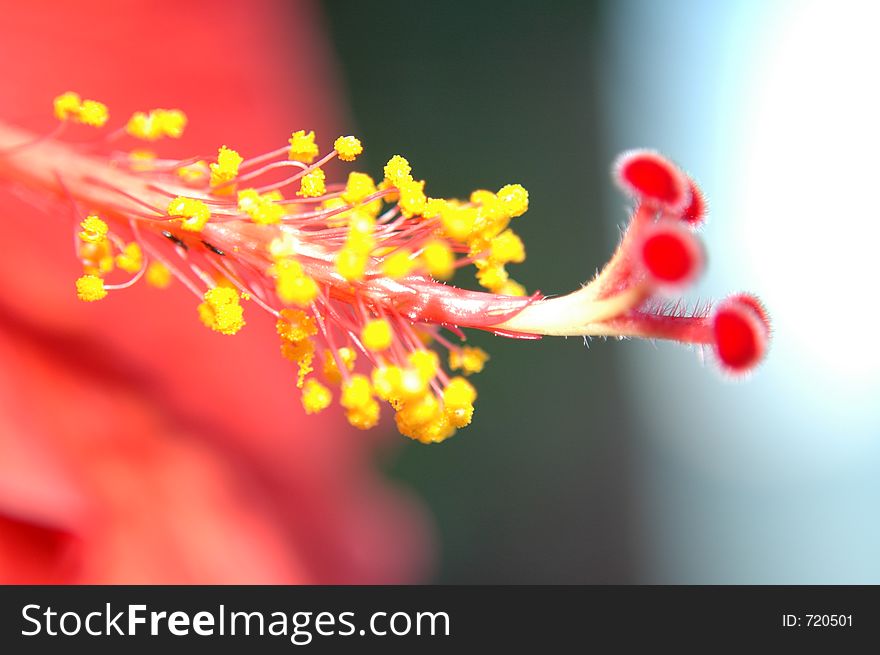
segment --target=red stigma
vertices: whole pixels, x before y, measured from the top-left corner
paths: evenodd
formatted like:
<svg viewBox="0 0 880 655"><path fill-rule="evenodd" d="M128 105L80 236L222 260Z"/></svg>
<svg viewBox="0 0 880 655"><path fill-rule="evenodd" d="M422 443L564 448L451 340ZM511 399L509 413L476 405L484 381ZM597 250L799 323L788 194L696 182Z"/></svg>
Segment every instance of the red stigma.
<svg viewBox="0 0 880 655"><path fill-rule="evenodd" d="M614 170L618 184L627 192L645 202L651 202L678 214L688 202L688 181L675 164L654 152L645 150L636 150L624 153L618 158Z"/></svg>
<svg viewBox="0 0 880 655"><path fill-rule="evenodd" d="M770 328L770 321L768 312L761 301L753 295L746 293L739 293L729 297L726 302L736 302L748 306L757 316L764 326L765 331L769 334Z"/></svg>
<svg viewBox="0 0 880 655"><path fill-rule="evenodd" d="M641 245L641 255L642 261L649 274L660 284L680 285L687 282L697 275L701 268L703 256L699 244L690 233L671 223L657 225L646 237Z"/></svg>
<svg viewBox="0 0 880 655"><path fill-rule="evenodd" d="M754 297L746 295L731 296L721 303L716 310L712 322L715 350L724 369L735 374L744 373L751 369L763 358L769 337L769 325L761 305Z"/></svg>
<svg viewBox="0 0 880 655"><path fill-rule="evenodd" d="M688 178L687 182L690 198L688 203L681 215L681 219L692 227L696 227L703 223L707 212L707 206L704 195L696 184L692 179Z"/></svg>

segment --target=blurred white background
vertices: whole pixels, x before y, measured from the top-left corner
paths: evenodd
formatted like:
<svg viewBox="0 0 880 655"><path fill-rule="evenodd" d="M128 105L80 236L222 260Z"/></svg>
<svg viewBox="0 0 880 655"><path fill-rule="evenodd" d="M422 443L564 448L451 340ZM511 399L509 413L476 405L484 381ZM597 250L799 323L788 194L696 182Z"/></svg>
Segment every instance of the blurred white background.
<svg viewBox="0 0 880 655"><path fill-rule="evenodd" d="M880 583L880 310L876 299L880 210L872 197L880 172L880 94L878 90L880 3L866 1L724 2L630 0L612 4L605 54L617 80L606 80L606 108L614 127L605 145L608 159L625 147L656 147L693 173L708 195L711 216L703 234L709 256L709 272L690 298L720 297L739 290L755 291L766 303L773 319L774 337L767 363L744 383L732 383L668 345L632 344L626 349L638 409L639 507L644 581L666 583Z"/></svg>

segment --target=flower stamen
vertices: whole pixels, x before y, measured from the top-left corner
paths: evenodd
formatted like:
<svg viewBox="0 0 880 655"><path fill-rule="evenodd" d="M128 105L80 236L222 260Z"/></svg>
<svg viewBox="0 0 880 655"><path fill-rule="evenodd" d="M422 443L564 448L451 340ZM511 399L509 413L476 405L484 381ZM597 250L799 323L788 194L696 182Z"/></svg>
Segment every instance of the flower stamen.
<svg viewBox="0 0 880 655"><path fill-rule="evenodd" d="M510 224L528 210L528 192L518 184L473 192L467 200L430 198L407 160L397 154L386 163L380 184L364 173L351 172L344 183L328 180L323 166L334 158L351 162L364 151L359 138L343 136L321 157L314 132L294 131L287 146L246 158L223 145L212 163L201 157L173 160L140 155L97 154L102 142L91 148L61 143L54 137L37 137L0 122L0 176L67 199L80 225L75 242L84 273L75 283L79 298L92 303L145 278L151 286L164 289L174 277L199 299L196 314L208 328L226 336L245 328L248 302L276 319L282 355L293 363L305 413L323 412L333 401L332 387L339 385L339 402L352 426L366 430L380 421L380 400L391 405L400 432L422 442L440 442L471 422L477 393L466 377L481 372L489 358L481 349L455 343L443 330L464 341L463 327L529 340L543 336L633 336L712 346L722 369L736 376L754 368L766 352L770 329L765 310L754 297L741 294L686 316L664 305L659 299L694 282L704 263L702 248L692 230L704 220L706 202L694 181L661 155L647 150L624 153L614 167L618 183L636 202L630 223L612 260L588 283L566 295L547 299L511 279L507 267L526 260L525 246ZM134 114L122 130L142 139L179 138L187 121L182 111L158 109ZM56 115L98 126L106 110L71 95L58 97ZM484 291L467 290L444 282L471 265ZM276 182L274 172L295 169L294 173ZM446 368L436 350L449 352ZM122 270L129 279L110 282Z"/></svg>

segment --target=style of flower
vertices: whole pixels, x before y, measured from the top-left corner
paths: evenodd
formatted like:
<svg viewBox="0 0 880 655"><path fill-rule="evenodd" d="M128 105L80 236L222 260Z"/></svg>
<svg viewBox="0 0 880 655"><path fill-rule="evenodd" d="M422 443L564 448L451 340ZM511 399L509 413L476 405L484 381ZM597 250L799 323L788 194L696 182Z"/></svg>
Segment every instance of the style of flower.
<svg viewBox="0 0 880 655"><path fill-rule="evenodd" d="M467 377L482 370L489 356L480 349L464 345L462 328L474 328L509 337L530 339L548 335L658 338L711 347L722 369L734 375L750 371L763 357L769 337L768 315L753 295L737 294L701 312L682 315L662 300L697 279L705 260L695 232L705 218L706 204L695 182L659 153L641 150L623 153L614 166L615 181L636 202L629 225L615 254L593 280L568 295L548 299L510 279L506 266L525 261L525 247L510 225L527 211L530 197L522 185L509 184L496 191L476 190L465 200L430 198L407 160L397 154L386 163L380 183L363 172L351 172L343 183L328 180L324 168L331 160L354 161L364 150L356 136L340 136L322 156L314 132L294 131L287 146L246 158L224 144L213 158L162 159L141 150L100 156L97 152L125 134L150 141L182 137L187 117L177 108L135 113L121 129L87 147L67 145L56 139L60 130L41 138L0 123L0 175L66 197L77 222L77 252L84 269L75 286L80 300L93 303L142 279L160 288L175 278L196 296L198 317L209 329L231 336L246 326L245 307L251 304L275 317L282 355L296 365L296 381L306 413L323 412L337 395L351 425L365 430L379 423L381 400L391 404L400 433L423 442L440 442L471 422L477 393ZM55 117L100 128L109 117L106 106L68 92L55 99ZM458 269L473 266L484 293L446 284ZM447 353L446 365L432 345Z"/></svg>

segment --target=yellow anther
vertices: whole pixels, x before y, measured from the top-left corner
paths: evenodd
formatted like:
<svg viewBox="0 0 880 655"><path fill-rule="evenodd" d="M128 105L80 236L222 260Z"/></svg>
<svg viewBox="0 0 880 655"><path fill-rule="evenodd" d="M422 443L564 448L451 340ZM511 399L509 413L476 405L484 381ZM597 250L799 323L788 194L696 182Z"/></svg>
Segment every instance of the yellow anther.
<svg viewBox="0 0 880 655"><path fill-rule="evenodd" d="M259 205L261 198L260 194L253 188L239 190L237 196L237 205L239 210L249 214L252 211Z"/></svg>
<svg viewBox="0 0 880 655"><path fill-rule="evenodd" d="M163 289L168 287L171 281L171 271L165 265L158 261L152 261L148 267L145 275L147 283L154 287Z"/></svg>
<svg viewBox="0 0 880 655"><path fill-rule="evenodd" d="M440 217L442 214L450 205L448 200L436 198L427 198L422 214L426 218L433 218Z"/></svg>
<svg viewBox="0 0 880 655"><path fill-rule="evenodd" d="M472 207L455 206L450 204L446 204L440 213L441 222L444 232L448 237L457 241L464 242L469 238L474 229L477 217L477 210Z"/></svg>
<svg viewBox="0 0 880 655"><path fill-rule="evenodd" d="M454 435L456 431L454 425L452 425L446 415L441 415L439 418L425 425L420 426L413 431L413 435L407 435L423 443L439 443Z"/></svg>
<svg viewBox="0 0 880 655"><path fill-rule="evenodd" d="M187 184L193 185L202 183L208 175L209 169L207 164L203 159L190 165L179 167L176 172L179 177Z"/></svg>
<svg viewBox="0 0 880 655"><path fill-rule="evenodd" d="M305 382L302 392L301 401L307 414L312 414L320 412L327 408L330 404L332 400L332 394L330 390L315 379L310 379Z"/></svg>
<svg viewBox="0 0 880 655"><path fill-rule="evenodd" d="M402 371L399 366L387 365L383 365L374 368L371 374L372 385L377 396L383 400L389 401L399 396L402 378Z"/></svg>
<svg viewBox="0 0 880 655"><path fill-rule="evenodd" d="M102 127L107 121L110 116L106 105L100 102L92 100L82 100L78 94L73 92L67 92L56 97L53 102L53 107L56 118L62 121L71 120L95 127Z"/></svg>
<svg viewBox="0 0 880 655"><path fill-rule="evenodd" d="M374 181L369 175L358 172L351 172L348 177L345 189L342 195L342 199L347 203L354 205L360 202L365 198L378 191Z"/></svg>
<svg viewBox="0 0 880 655"><path fill-rule="evenodd" d="M481 349L476 347L464 346L463 348L451 350L449 354L449 365L452 370L456 370L460 369L467 375L481 372L485 364L489 359L489 355Z"/></svg>
<svg viewBox="0 0 880 655"><path fill-rule="evenodd" d="M386 319L381 318L372 320L366 322L361 332L361 337L364 347L373 352L379 352L389 348L392 343L392 333L390 324Z"/></svg>
<svg viewBox="0 0 880 655"><path fill-rule="evenodd" d="M451 408L464 407L473 404L477 397L477 392L473 385L463 377L458 376L452 378L444 389L443 396L444 403L447 408Z"/></svg>
<svg viewBox="0 0 880 655"><path fill-rule="evenodd" d="M109 228L106 222L94 215L89 215L81 222L80 226L82 230L79 234L80 240L86 243L99 244L105 240L109 232Z"/></svg>
<svg viewBox="0 0 880 655"><path fill-rule="evenodd" d="M85 241L81 246L78 251L80 257L84 266L84 272L89 274L98 275L103 275L113 270L114 264L114 260L109 239L104 238L94 242Z"/></svg>
<svg viewBox="0 0 880 655"><path fill-rule="evenodd" d="M246 189L238 192L238 208L252 218L256 224L275 224L280 222L285 212L284 207L276 202L283 199L279 191L272 191L261 195L254 189Z"/></svg>
<svg viewBox="0 0 880 655"><path fill-rule="evenodd" d="M387 256L383 261L381 267L383 274L392 279L400 279L408 276L416 265L415 261L412 257L412 253L406 249L400 249Z"/></svg>
<svg viewBox="0 0 880 655"><path fill-rule="evenodd" d="M109 117L108 109L106 105L100 102L92 100L84 100L80 108L78 118L81 123L94 127L102 127L107 121Z"/></svg>
<svg viewBox="0 0 880 655"><path fill-rule="evenodd" d="M224 145L219 149L216 163L212 163L209 167L211 175L210 182L211 186L217 186L233 180L238 174L239 168L243 160L239 153L229 148Z"/></svg>
<svg viewBox="0 0 880 655"><path fill-rule="evenodd" d="M204 301L197 307L200 318L205 325L215 331L229 335L237 333L245 324L243 317L243 309L239 302L239 294L235 289L219 286L207 291L204 296Z"/></svg>
<svg viewBox="0 0 880 655"><path fill-rule="evenodd" d="M202 201L186 197L177 197L168 204L167 212L169 216L183 218L180 225L183 230L195 232L200 232L207 223L210 218L210 211L207 205Z"/></svg>
<svg viewBox="0 0 880 655"><path fill-rule="evenodd" d="M158 109L153 111L157 116L163 134L171 138L179 138L182 136L187 123L187 118L184 112L178 109Z"/></svg>
<svg viewBox="0 0 880 655"><path fill-rule="evenodd" d="M436 240L430 242L424 247L421 258L426 270L433 276L438 279L445 280L451 278L455 270L454 265L455 260L454 255L450 247L442 241Z"/></svg>
<svg viewBox="0 0 880 655"><path fill-rule="evenodd" d="M399 187L401 183L407 182L412 180L411 167L408 161L400 155L394 155L387 163L384 169L385 179L395 186Z"/></svg>
<svg viewBox="0 0 880 655"><path fill-rule="evenodd" d="M157 156L155 152L144 149L135 149L128 152L129 165L131 170L141 172L152 171L155 167L155 160Z"/></svg>
<svg viewBox="0 0 880 655"><path fill-rule="evenodd" d="M425 181L406 180L399 183L398 185L400 196L399 201L399 205L402 215L408 218L422 214L426 206L427 198L424 192Z"/></svg>
<svg viewBox="0 0 880 655"><path fill-rule="evenodd" d="M473 404L477 396L476 390L468 381L461 377L456 377L451 379L443 392L443 398L445 413L451 424L458 428L464 427L471 422L474 410Z"/></svg>
<svg viewBox="0 0 880 655"><path fill-rule="evenodd" d="M325 174L322 169L318 168L311 171L302 177L300 181L301 187L297 195L303 197L317 197L322 196L326 192L325 183Z"/></svg>
<svg viewBox="0 0 880 655"><path fill-rule="evenodd" d="M386 178L384 179L378 184L377 189L381 191L387 191L386 195L383 196L383 200L388 203L395 203L400 198L396 188L392 182Z"/></svg>
<svg viewBox="0 0 880 655"><path fill-rule="evenodd" d="M315 142L315 135L314 131L305 132L301 130L291 134L289 142L290 146L289 153L289 159L308 164L312 163L319 153L319 149Z"/></svg>
<svg viewBox="0 0 880 655"><path fill-rule="evenodd" d="M489 215L497 212L501 210L501 204L496 194L488 190L482 189L472 191L469 197L469 201L474 205L478 205L483 210L484 214Z"/></svg>
<svg viewBox="0 0 880 655"><path fill-rule="evenodd" d="M282 357L294 363L300 364L301 366L305 363L311 364L315 349L314 341L307 339L299 341L294 341L283 339L281 341L281 351Z"/></svg>
<svg viewBox="0 0 880 655"><path fill-rule="evenodd" d="M528 294L524 286L517 282L509 278L505 283L498 288L495 292L501 295L520 296L524 296Z"/></svg>
<svg viewBox="0 0 880 655"><path fill-rule="evenodd" d="M179 109L154 109L148 113L136 112L131 116L125 127L127 133L137 138L148 140L156 140L163 137L180 138L182 135L187 122L186 115Z"/></svg>
<svg viewBox="0 0 880 655"><path fill-rule="evenodd" d="M413 368L425 382L430 382L436 375L439 368L439 357L434 351L425 349L419 349L410 353L407 358L410 364Z"/></svg>
<svg viewBox="0 0 880 655"><path fill-rule="evenodd" d="M375 225L375 219L369 214L361 211L357 208L351 211L351 216L349 220L349 229L347 239L347 245L366 252L372 250L375 244L373 237Z"/></svg>
<svg viewBox="0 0 880 655"><path fill-rule="evenodd" d="M84 275L76 280L76 291L79 299L86 302L92 302L100 300L107 296L107 291L105 288L103 279L94 275Z"/></svg>
<svg viewBox="0 0 880 655"><path fill-rule="evenodd" d="M342 392L340 400L340 404L347 409L352 410L357 410L368 406L373 400L373 394L369 379L365 376L361 374L353 374L342 386Z"/></svg>
<svg viewBox="0 0 880 655"><path fill-rule="evenodd" d="M282 357L298 365L298 373L296 387L302 388L306 377L313 371L312 365L314 358L315 347L314 342L310 339L305 339L297 342L282 339L281 348Z"/></svg>
<svg viewBox="0 0 880 655"><path fill-rule="evenodd" d="M374 399L365 405L356 409L351 409L346 412L346 416L350 424L354 427L363 430L367 430L373 428L378 424L380 412L380 407L378 402Z"/></svg>
<svg viewBox="0 0 880 655"><path fill-rule="evenodd" d="M143 254L139 244L134 241L125 245L123 250L116 258L116 265L121 269L129 273L134 273L140 270L143 264Z"/></svg>
<svg viewBox="0 0 880 655"><path fill-rule="evenodd" d="M434 394L430 392L425 392L419 397L404 403L398 412L396 417L398 426L405 425L409 432L438 420L443 416L442 409L438 400Z"/></svg>
<svg viewBox="0 0 880 655"><path fill-rule="evenodd" d="M476 277L480 285L496 293L508 282L508 274L503 264L488 264L480 265L478 262L478 269Z"/></svg>
<svg viewBox="0 0 880 655"><path fill-rule="evenodd" d="M144 112L135 112L129 119L126 125L125 130L128 134L137 138L152 140L159 138L160 134L156 128L155 124L150 115Z"/></svg>
<svg viewBox="0 0 880 655"><path fill-rule="evenodd" d="M111 272L114 267L114 258L109 254L98 259L97 268L97 272L101 274L105 274ZM94 271L88 271L86 272L94 273Z"/></svg>
<svg viewBox="0 0 880 655"><path fill-rule="evenodd" d="M508 229L503 232L491 240L490 245L490 258L501 265L509 262L520 263L525 260L525 249L522 241L519 236L514 233L513 230Z"/></svg>
<svg viewBox="0 0 880 655"><path fill-rule="evenodd" d="M276 258L275 262L268 270L269 274L276 277L286 276L297 277L304 275L304 270L299 262L291 257L286 257L282 258Z"/></svg>
<svg viewBox="0 0 880 655"><path fill-rule="evenodd" d="M359 281L363 279L366 269L368 261L368 255L361 250L350 246L345 246L338 251L335 260L335 269L342 277L351 282Z"/></svg>
<svg viewBox="0 0 880 655"><path fill-rule="evenodd" d="M395 398L405 401L420 397L427 391L429 382L421 372L414 368L406 368L401 370L399 384L394 394Z"/></svg>
<svg viewBox="0 0 880 655"><path fill-rule="evenodd" d="M321 208L327 210L349 209L349 205L342 197L331 197L321 201ZM330 220L336 220L340 217L338 215L331 218Z"/></svg>
<svg viewBox="0 0 880 655"><path fill-rule="evenodd" d="M284 207L271 199L261 203L251 216L255 223L262 225L273 225L280 222L284 214Z"/></svg>
<svg viewBox="0 0 880 655"><path fill-rule="evenodd" d="M294 304L304 308L315 300L319 292L318 284L302 270L302 266L294 259L283 259L277 261L269 270L270 274L276 277L276 292L281 300L287 304Z"/></svg>
<svg viewBox="0 0 880 655"><path fill-rule="evenodd" d="M502 205L504 212L510 217L519 217L527 211L529 203L529 198L527 190L519 184L509 184L498 190L497 197Z"/></svg>
<svg viewBox="0 0 880 655"><path fill-rule="evenodd" d="M314 301L319 292L318 286L311 277L304 275L295 278L287 277L282 277L278 278L276 286L276 291L280 299L287 304L293 304L302 307L306 307Z"/></svg>
<svg viewBox="0 0 880 655"><path fill-rule="evenodd" d="M331 350L325 350L324 354L323 373L327 381L333 384L338 384L343 378L336 362L336 358ZM357 356L355 351L347 347L343 347L336 350L336 355L348 372L353 371Z"/></svg>
<svg viewBox="0 0 880 655"><path fill-rule="evenodd" d="M80 96L74 92L65 92L55 98L53 102L54 112L57 119L65 121L71 118L77 118L80 110L81 102Z"/></svg>
<svg viewBox="0 0 880 655"><path fill-rule="evenodd" d="M363 147L359 139L353 136L340 136L334 143L334 148L337 152L339 159L343 161L354 161L356 157L363 152Z"/></svg>
<svg viewBox="0 0 880 655"><path fill-rule="evenodd" d="M317 334L317 327L314 320L311 316L300 310L292 309L282 309L276 325L277 332L282 338L292 342L298 342L309 338Z"/></svg>

